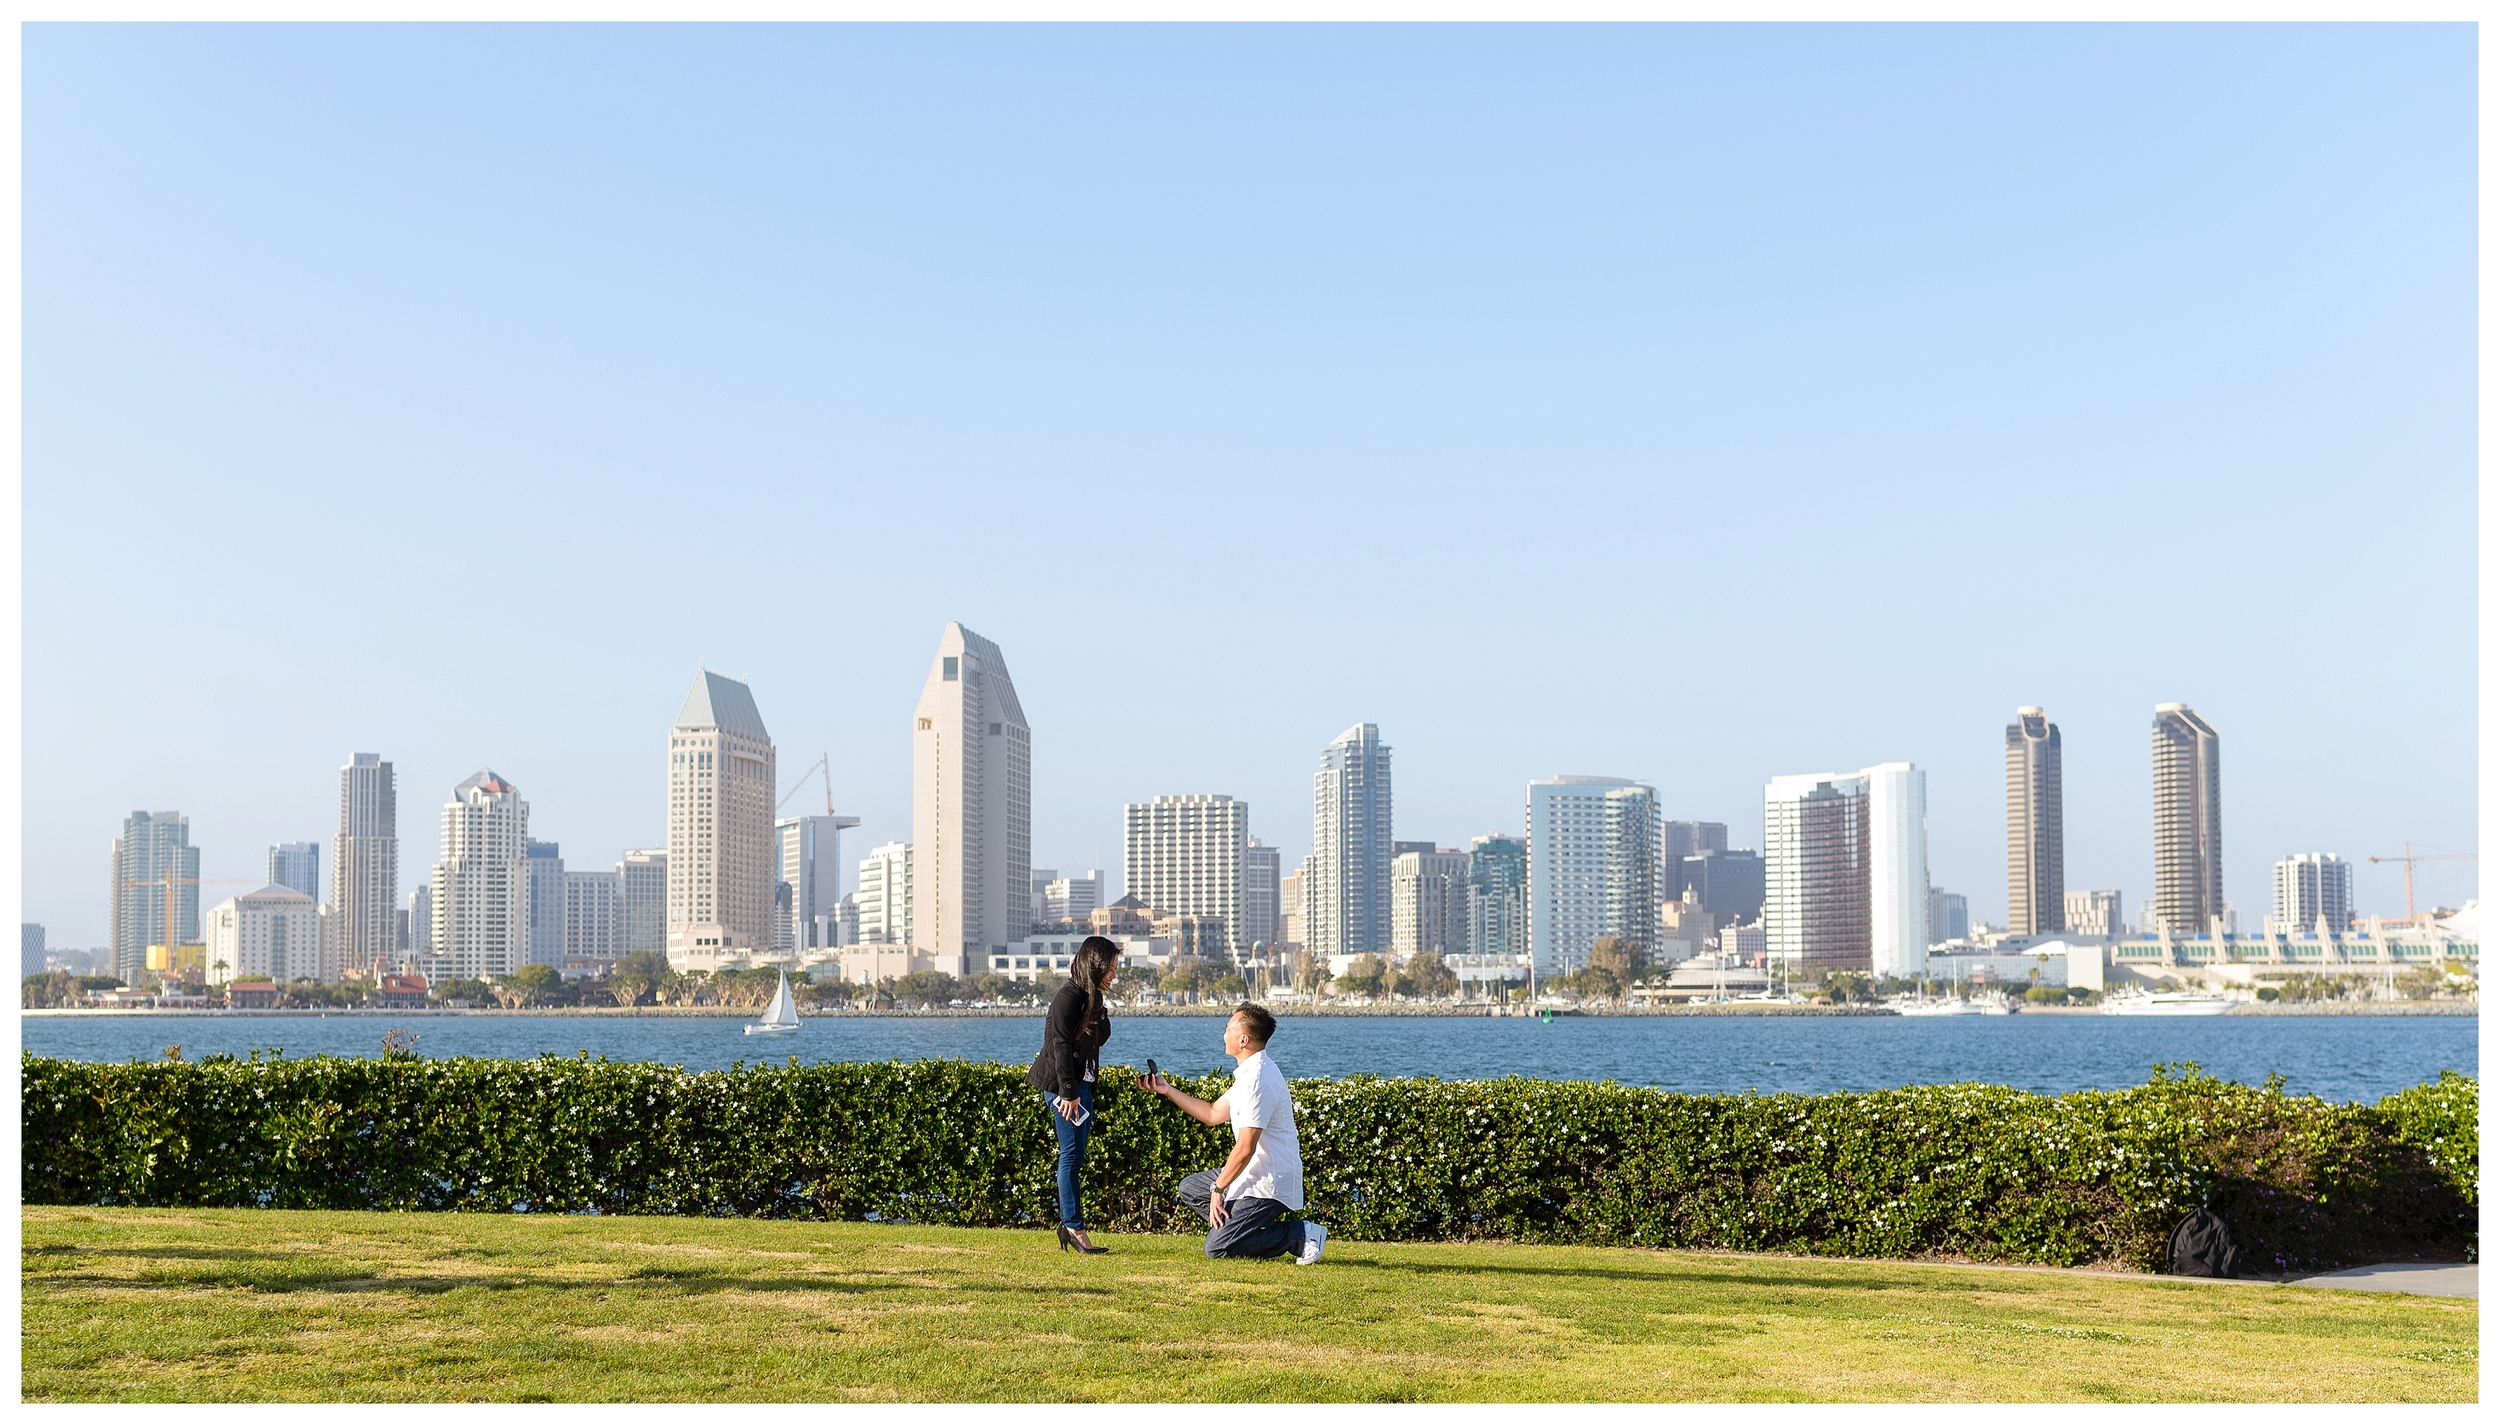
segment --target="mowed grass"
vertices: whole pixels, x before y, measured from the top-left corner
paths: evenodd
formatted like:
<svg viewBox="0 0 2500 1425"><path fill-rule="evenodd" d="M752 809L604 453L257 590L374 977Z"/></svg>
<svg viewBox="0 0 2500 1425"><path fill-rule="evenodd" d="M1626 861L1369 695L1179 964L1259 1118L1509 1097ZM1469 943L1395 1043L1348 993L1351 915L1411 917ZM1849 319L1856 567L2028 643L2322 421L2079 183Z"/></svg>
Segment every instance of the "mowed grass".
<svg viewBox="0 0 2500 1425"><path fill-rule="evenodd" d="M1357 1400L1697 1400L2472 1401L2476 1395L2476 1303L2291 1287L1998 1271L1966 1267L1533 1246L1331 1243L1322 1265L1205 1260L1189 1237L1105 1237L1109 1256L1062 1255L1048 1233L724 1219L529 1217L33 1207L23 1210L23 1387L26 1400Z"/></svg>

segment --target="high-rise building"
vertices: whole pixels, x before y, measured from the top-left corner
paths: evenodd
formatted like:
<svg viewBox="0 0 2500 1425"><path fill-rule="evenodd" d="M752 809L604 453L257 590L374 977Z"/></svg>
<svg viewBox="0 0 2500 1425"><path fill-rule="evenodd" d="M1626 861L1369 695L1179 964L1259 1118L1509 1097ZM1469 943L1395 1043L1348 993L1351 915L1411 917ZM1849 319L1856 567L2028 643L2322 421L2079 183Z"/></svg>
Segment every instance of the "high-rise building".
<svg viewBox="0 0 2500 1425"><path fill-rule="evenodd" d="M1748 925L1721 927L1717 933L1718 952L1736 964L1751 965L1759 964L1767 960L1767 936L1763 927L1759 922Z"/></svg>
<svg viewBox="0 0 2500 1425"><path fill-rule="evenodd" d="M2352 922L2351 865L2332 853L2301 853L2284 858L2276 863L2273 920L2277 930L2291 935L2312 932L2322 918L2332 934L2342 935Z"/></svg>
<svg viewBox="0 0 2500 1425"><path fill-rule="evenodd" d="M859 824L858 817L829 814L780 819L775 825L779 877L785 903L775 948L796 953L838 946L836 919L841 893L840 833Z"/></svg>
<svg viewBox="0 0 2500 1425"><path fill-rule="evenodd" d="M562 966L567 942L568 906L565 870L558 843L531 840L526 847L531 887L530 942L529 963Z"/></svg>
<svg viewBox="0 0 2500 1425"><path fill-rule="evenodd" d="M1391 941L1390 866L1392 846L1391 749L1381 741L1378 726L1363 722L1340 734L1323 752L1322 767L1314 776L1314 837L1303 885L1307 947L1321 956L1387 952Z"/></svg>
<svg viewBox="0 0 2500 1425"><path fill-rule="evenodd" d="M219 902L208 915L204 945L207 984L223 984L236 979L266 977L282 983L323 978L318 905L313 897L292 887L272 883L259 890Z"/></svg>
<svg viewBox="0 0 2500 1425"><path fill-rule="evenodd" d="M858 920L857 944L910 946L913 942L914 921L913 846L897 842L874 847L859 864L859 885L855 895Z"/></svg>
<svg viewBox="0 0 2500 1425"><path fill-rule="evenodd" d="M392 764L371 753L356 753L341 771L341 812L333 859L333 885L330 902L333 970L340 966L368 967L378 962L396 963L399 936L397 920L399 855L396 828L395 772Z"/></svg>
<svg viewBox="0 0 2500 1425"><path fill-rule="evenodd" d="M458 785L443 811L442 858L432 870L433 954L459 979L484 979L505 976L531 961L531 908L532 864L528 852L528 806L514 786L489 770L483 770Z"/></svg>
<svg viewBox="0 0 2500 1425"><path fill-rule="evenodd" d="M566 872L561 877L563 932L559 963L570 969L581 960L612 960L623 954L624 919L621 904L621 873L617 871L597 872Z"/></svg>
<svg viewBox="0 0 2500 1425"><path fill-rule="evenodd" d="M2212 726L2183 704L2169 703L2156 706L2153 724L2155 888L2152 907L2155 923L2183 934L2206 934L2214 919L2224 914L2219 797L2219 738Z"/></svg>
<svg viewBox="0 0 2500 1425"><path fill-rule="evenodd" d="M668 855L664 848L627 850L617 865L618 883L619 955L641 952L660 953L667 949Z"/></svg>
<svg viewBox="0 0 2500 1425"><path fill-rule="evenodd" d="M287 887L318 901L321 889L319 842L294 842L272 846L269 851L266 876L268 883Z"/></svg>
<svg viewBox="0 0 2500 1425"><path fill-rule="evenodd" d="M1467 882L1467 954L1511 957L1529 953L1528 919L1528 845L1523 839L1489 834L1473 838L1468 855Z"/></svg>
<svg viewBox="0 0 2500 1425"><path fill-rule="evenodd" d="M1766 788L1765 900L1763 914L1766 950L1773 962L1798 971L1870 970L1881 976L1906 977L1924 974L1928 939L1924 774L1906 762L1881 764L1852 774L1820 773L1775 777Z"/></svg>
<svg viewBox="0 0 2500 1425"><path fill-rule="evenodd" d="M409 948L413 951L430 951L434 943L433 938L432 889L430 884L421 884L413 890L406 913L409 929Z"/></svg>
<svg viewBox="0 0 2500 1425"><path fill-rule="evenodd" d="M1392 952L1400 957L1418 954L1449 955L1465 952L1468 941L1467 897L1469 856L1466 852L1430 847L1402 851L1392 860Z"/></svg>
<svg viewBox="0 0 2500 1425"><path fill-rule="evenodd" d="M1967 939L1969 933L1966 895L1931 888L1928 894L1928 938L1931 945ZM2068 900L2071 909L2074 893L2069 893Z"/></svg>
<svg viewBox="0 0 2500 1425"><path fill-rule="evenodd" d="M1158 796L1151 801L1124 807L1124 884L1127 892L1158 912L1199 918L1199 953L1210 958L1244 958L1248 942L1239 932L1243 921L1244 865L1248 842L1248 806L1226 794Z"/></svg>
<svg viewBox="0 0 2500 1425"><path fill-rule="evenodd" d="M668 956L678 968L699 962L707 968L728 952L770 950L775 943L774 910L778 880L773 833L777 774L775 749L746 683L706 670L699 673L669 735Z"/></svg>
<svg viewBox="0 0 2500 1425"><path fill-rule="evenodd" d="M1306 948L1307 902L1305 891L1310 859L1306 856L1294 873L1281 877L1279 883L1279 933L1282 943L1297 948Z"/></svg>
<svg viewBox="0 0 2500 1425"><path fill-rule="evenodd" d="M42 924L21 922L21 959L23 976L31 976L44 973L47 965L46 931Z"/></svg>
<svg viewBox="0 0 2500 1425"><path fill-rule="evenodd" d="M1529 784L1526 799L1529 939L1535 972L1541 977L1571 974L1587 967L1589 953L1600 938L1617 937L1645 949L1657 939L1662 841L1655 790L1627 779L1587 776L1562 776Z"/></svg>
<svg viewBox="0 0 2500 1425"><path fill-rule="evenodd" d="M2016 935L2050 934L2065 929L2063 867L2061 736L2056 724L2049 722L2042 707L2018 707L2016 720L2005 730L2005 769L2008 864L2009 931Z"/></svg>
<svg viewBox="0 0 2500 1425"><path fill-rule="evenodd" d="M1663 899L1670 901L1681 900L1689 884L1686 861L1712 851L1727 850L1727 830L1725 824L1693 821L1664 821L1661 826L1662 837Z"/></svg>
<svg viewBox="0 0 2500 1425"><path fill-rule="evenodd" d="M1094 910L1107 903L1104 872L1097 868L1082 876L1062 876L1054 869L1038 869L1033 872L1034 891L1032 919L1035 924L1069 924L1086 922Z"/></svg>
<svg viewBox="0 0 2500 1425"><path fill-rule="evenodd" d="M113 974L135 984L146 967L148 945L199 944L199 850L189 844L187 819L178 812L134 812L126 819L122 836L111 843L111 934Z"/></svg>
<svg viewBox="0 0 2500 1425"><path fill-rule="evenodd" d="M913 948L939 970L962 975L998 947L1027 938L1030 922L1031 814L1031 734L1000 648L956 623L947 624L915 712L913 739Z"/></svg>
<svg viewBox="0 0 2500 1425"><path fill-rule="evenodd" d="M2108 937L2123 936L2127 930L2123 912L2122 893L2117 890L2085 890L2064 892L2065 931L2078 935Z"/></svg>
<svg viewBox="0 0 2500 1425"><path fill-rule="evenodd" d="M1281 882L1281 852L1252 836L1245 847L1243 863L1243 920L1239 940L1246 946L1263 946L1272 951L1282 943Z"/></svg>
<svg viewBox="0 0 2500 1425"><path fill-rule="evenodd" d="M1760 851L1727 848L1708 849L1684 859L1681 877L1683 890L1679 895L1687 895L1719 925L1756 922L1761 915L1765 892L1765 867Z"/></svg>

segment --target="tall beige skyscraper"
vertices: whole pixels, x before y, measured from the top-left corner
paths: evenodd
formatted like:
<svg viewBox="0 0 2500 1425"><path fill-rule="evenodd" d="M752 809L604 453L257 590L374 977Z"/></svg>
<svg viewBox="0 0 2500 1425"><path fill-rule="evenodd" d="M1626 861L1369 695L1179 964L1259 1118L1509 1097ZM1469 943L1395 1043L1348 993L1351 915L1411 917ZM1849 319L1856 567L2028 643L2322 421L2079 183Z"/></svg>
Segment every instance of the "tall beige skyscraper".
<svg viewBox="0 0 2500 1425"><path fill-rule="evenodd" d="M940 970L963 975L977 958L1026 936L1031 922L1031 735L1000 649L957 623L948 624L915 712L913 739L913 948Z"/></svg>
<svg viewBox="0 0 2500 1425"><path fill-rule="evenodd" d="M396 835L395 772L392 764L371 753L355 753L341 772L341 812L339 833L334 843L332 909L338 923L337 937L341 963L327 969L366 968L380 961L396 964L398 948L398 851Z"/></svg>
<svg viewBox="0 0 2500 1425"><path fill-rule="evenodd" d="M2062 759L2060 731L2040 707L2021 707L2005 733L2005 757L2009 916L2009 932L2018 935L2047 934L2065 929L2062 820Z"/></svg>
<svg viewBox="0 0 2500 1425"><path fill-rule="evenodd" d="M709 968L730 951L770 951L775 945L775 894L779 878L774 830L776 753L746 683L707 670L699 674L669 736L669 838L667 850L667 952L673 966Z"/></svg>
<svg viewBox="0 0 2500 1425"><path fill-rule="evenodd" d="M2158 704L2153 722L2155 883L2153 910L2156 923L2176 933L2203 934L2224 911L2219 806L2219 738L2212 726L2181 703Z"/></svg>
<svg viewBox="0 0 2500 1425"><path fill-rule="evenodd" d="M483 770L459 784L444 810L442 826L443 860L434 865L431 889L434 953L442 958L453 977L486 980L509 974L529 961L531 889L527 852L529 808L514 786L490 770Z"/></svg>

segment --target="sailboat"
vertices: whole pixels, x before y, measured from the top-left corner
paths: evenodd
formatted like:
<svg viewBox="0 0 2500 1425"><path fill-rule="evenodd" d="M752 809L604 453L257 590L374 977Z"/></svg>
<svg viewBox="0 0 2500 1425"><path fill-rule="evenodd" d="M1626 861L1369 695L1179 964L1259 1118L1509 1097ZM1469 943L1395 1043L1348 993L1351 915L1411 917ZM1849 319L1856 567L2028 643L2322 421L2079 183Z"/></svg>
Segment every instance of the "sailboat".
<svg viewBox="0 0 2500 1425"><path fill-rule="evenodd" d="M795 1033L800 1028L800 1020L788 982L786 971L780 971L776 997L762 1020L743 1026L746 1035L771 1035Z"/></svg>

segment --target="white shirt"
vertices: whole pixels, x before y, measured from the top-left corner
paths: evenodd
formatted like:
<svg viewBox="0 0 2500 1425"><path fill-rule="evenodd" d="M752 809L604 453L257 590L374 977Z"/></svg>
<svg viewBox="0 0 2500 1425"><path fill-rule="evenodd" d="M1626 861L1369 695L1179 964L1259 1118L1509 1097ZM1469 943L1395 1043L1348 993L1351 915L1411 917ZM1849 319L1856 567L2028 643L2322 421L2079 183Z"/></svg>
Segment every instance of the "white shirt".
<svg viewBox="0 0 2500 1425"><path fill-rule="evenodd" d="M1243 1128L1259 1128L1262 1134L1245 1167L1224 1192L1228 1202L1250 1197L1274 1199L1295 1211L1304 1207L1303 1175L1294 1110L1285 1078L1263 1050L1240 1061L1231 1086L1223 1098L1230 1106L1230 1122L1238 1138Z"/></svg>

